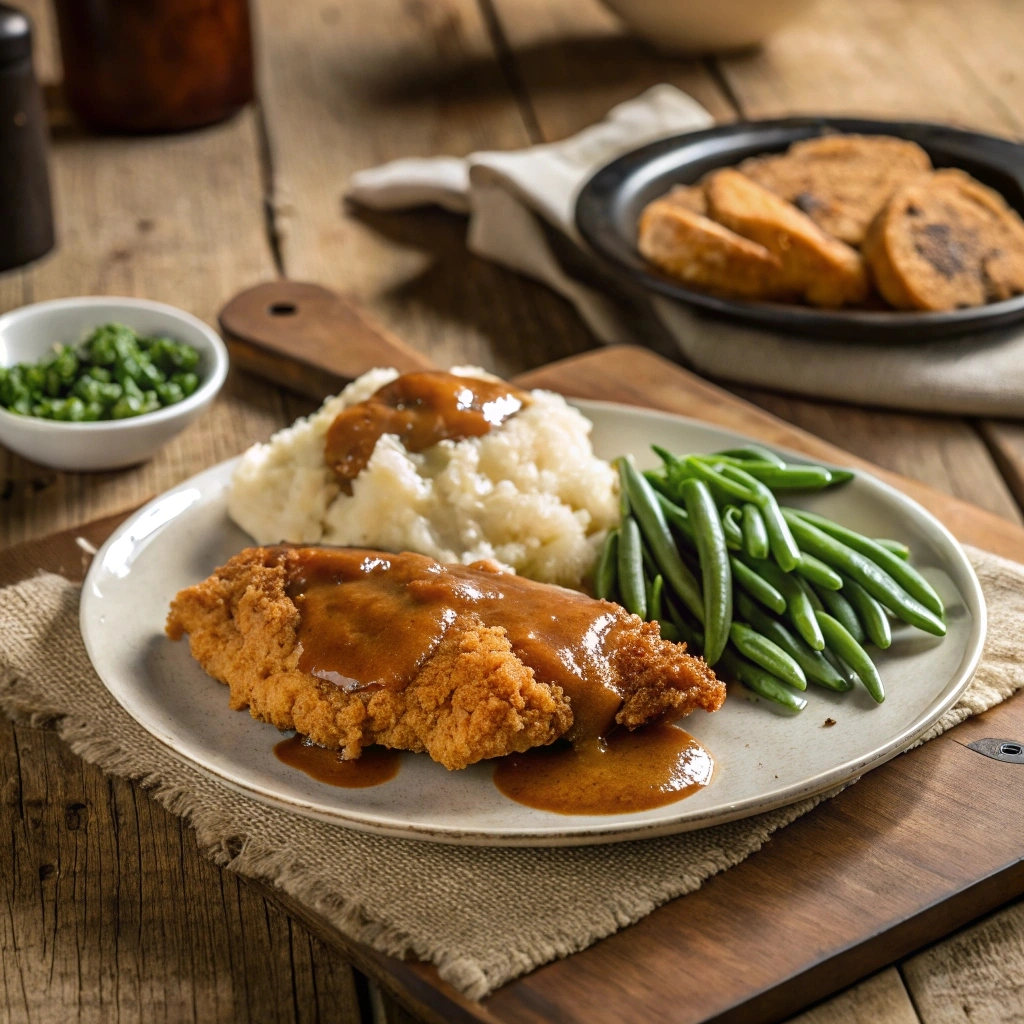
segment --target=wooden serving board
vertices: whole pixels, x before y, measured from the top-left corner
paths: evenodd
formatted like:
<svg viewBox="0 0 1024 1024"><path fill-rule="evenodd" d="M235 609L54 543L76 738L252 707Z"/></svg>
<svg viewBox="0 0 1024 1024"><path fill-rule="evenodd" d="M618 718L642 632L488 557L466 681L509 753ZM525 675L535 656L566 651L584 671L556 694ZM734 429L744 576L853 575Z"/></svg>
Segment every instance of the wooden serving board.
<svg viewBox="0 0 1024 1024"><path fill-rule="evenodd" d="M1018 826L1024 766L1002 763L970 750L966 744L983 737L1024 739L1024 696L1020 695L865 776L859 783L775 835L758 854L604 941L511 983L479 1004L466 1000L439 979L433 966L395 960L345 939L307 909L272 891L267 893L424 1019L439 1021L530 1022L765 1022L783 1019L1024 892L1024 831ZM571 396L618 401L688 415L820 458L871 470L927 506L963 541L1024 562L1024 528L912 480L878 469L712 385L643 349L615 346L565 360L517 378L522 386L550 388ZM300 391L320 394L392 353L409 369L426 363L390 336L380 334L359 314L356 326L361 355L323 350L344 347L351 319L338 313L337 299L319 290L310 293L335 321L302 331L301 366L291 377ZM246 367L284 379L289 349L287 319L308 311L292 283L281 282L248 292L225 308L223 320L236 352L247 346ZM124 516L117 516L8 550L0 564L0 585L45 568L80 580L88 561L87 548L100 544ZM269 312L273 303L294 302L300 309L285 314Z"/></svg>

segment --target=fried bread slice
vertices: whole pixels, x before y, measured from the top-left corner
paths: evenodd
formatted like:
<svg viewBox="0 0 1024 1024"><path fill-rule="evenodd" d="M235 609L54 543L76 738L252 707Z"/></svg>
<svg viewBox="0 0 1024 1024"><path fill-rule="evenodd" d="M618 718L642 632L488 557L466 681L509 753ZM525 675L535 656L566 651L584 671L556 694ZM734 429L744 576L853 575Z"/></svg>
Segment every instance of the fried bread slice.
<svg viewBox="0 0 1024 1024"><path fill-rule="evenodd" d="M720 294L753 299L782 299L795 297L793 289L787 286L783 276L781 260L765 247L738 234L680 203L661 198L649 204L642 212L639 223L638 248L644 257L670 275L698 288Z"/></svg>
<svg viewBox="0 0 1024 1024"><path fill-rule="evenodd" d="M867 298L869 286L865 266L860 254L845 244L826 234L811 220L792 205L737 170L728 168L717 172L707 181L706 190L710 215L721 224L770 251L782 264L783 290L799 294L812 305L830 307L861 303Z"/></svg>
<svg viewBox="0 0 1024 1024"><path fill-rule="evenodd" d="M661 198L663 201L701 215L707 215L707 201L703 182L695 185L676 185Z"/></svg>
<svg viewBox="0 0 1024 1024"><path fill-rule="evenodd" d="M863 248L877 287L885 299L896 308L937 311L976 306L1024 293L1024 223L999 194L958 169L943 169L916 180L897 191L872 223Z"/></svg>
<svg viewBox="0 0 1024 1024"><path fill-rule="evenodd" d="M899 188L932 169L931 161L926 152L914 142L893 137L833 134L795 142L785 154L750 158L739 165L739 169L754 181L791 203L813 220L823 231L853 246L861 246L869 225L890 196Z"/></svg>
<svg viewBox="0 0 1024 1024"><path fill-rule="evenodd" d="M325 747L342 750L346 759L359 757L364 746L375 743L428 754L450 769L460 769L477 761L548 744L586 721L634 728L654 719L679 717L699 707L715 711L725 698L725 688L703 661L685 654L685 646L661 640L658 623L646 623L615 605L478 566L445 567L423 556L342 549L250 548L235 556L203 582L179 592L172 603L165 630L173 640L188 634L192 654L206 672L230 687L230 706L283 729L294 729ZM347 578L332 595L327 623L359 604L362 611L342 636L344 643L379 644L386 653L401 647L423 606L432 614L436 595L493 589L493 580L504 581L532 607L541 593L574 606L576 615L599 623L587 651L599 636L613 639L593 704L586 707L586 686L576 687L576 708L563 688L542 675L558 656L539 651L533 631L515 650L507 630L492 618L495 604L481 603L479 614L453 603L440 608L445 626L401 685L365 684L308 668L303 658L303 598L295 593L296 582L314 570L309 555L325 551L333 557L357 556L357 590L346 590ZM365 581L392 568L403 574L394 587L408 613L397 622L386 591L367 593ZM538 636L550 628L541 609L535 616ZM513 590L505 589L496 604L512 599Z"/></svg>

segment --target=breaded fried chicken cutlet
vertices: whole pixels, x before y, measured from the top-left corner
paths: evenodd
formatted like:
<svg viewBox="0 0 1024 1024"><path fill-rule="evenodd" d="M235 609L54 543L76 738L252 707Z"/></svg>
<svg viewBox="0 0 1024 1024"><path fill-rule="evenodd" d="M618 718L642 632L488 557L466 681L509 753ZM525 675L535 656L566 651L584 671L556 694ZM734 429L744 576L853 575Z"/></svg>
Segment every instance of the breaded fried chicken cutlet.
<svg viewBox="0 0 1024 1024"><path fill-rule="evenodd" d="M646 623L615 604L504 572L493 564L443 565L425 556L346 548L258 547L241 552L206 580L176 595L165 626L172 640L189 633L191 652L206 672L230 687L230 706L283 729L295 729L317 743L355 759L369 743L426 753L450 769L566 738L575 741L603 736L617 724L632 729L651 721L676 719L695 709L718 710L726 689L704 662L685 653L685 645L662 641L657 623Z"/></svg>

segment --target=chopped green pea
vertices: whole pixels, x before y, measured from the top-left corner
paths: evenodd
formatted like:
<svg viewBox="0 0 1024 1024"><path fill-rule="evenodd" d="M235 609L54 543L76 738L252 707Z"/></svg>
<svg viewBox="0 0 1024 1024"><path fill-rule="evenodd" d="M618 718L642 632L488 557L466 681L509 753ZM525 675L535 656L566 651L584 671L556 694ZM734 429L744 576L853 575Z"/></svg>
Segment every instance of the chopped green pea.
<svg viewBox="0 0 1024 1024"><path fill-rule="evenodd" d="M171 381L177 384L181 389L185 397L189 396L195 391L198 386L199 381L197 375L193 373L176 373L171 376Z"/></svg>
<svg viewBox="0 0 1024 1024"><path fill-rule="evenodd" d="M182 401L199 387L199 377L194 371L200 359L197 349L164 336L142 337L126 325L111 323L96 327L79 347L57 343L47 357L34 364L23 363L0 368L0 406L20 415L76 422L136 416Z"/></svg>
<svg viewBox="0 0 1024 1024"><path fill-rule="evenodd" d="M168 406L174 404L183 400L185 396L183 390L179 384L173 380L162 383L156 385L156 391L163 405Z"/></svg>

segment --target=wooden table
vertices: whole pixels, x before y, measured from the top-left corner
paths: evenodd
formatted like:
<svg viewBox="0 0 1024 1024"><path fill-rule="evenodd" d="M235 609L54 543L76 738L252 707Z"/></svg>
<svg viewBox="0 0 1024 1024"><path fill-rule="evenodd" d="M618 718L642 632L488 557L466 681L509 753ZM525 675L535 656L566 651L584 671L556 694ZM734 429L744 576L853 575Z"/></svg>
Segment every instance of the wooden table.
<svg viewBox="0 0 1024 1024"><path fill-rule="evenodd" d="M517 147L569 135L651 84L668 80L688 90L722 120L803 112L847 112L944 120L1012 136L1024 135L1023 11L1010 0L826 0L757 54L720 60L682 61L662 57L623 36L612 18L590 0L254 0L260 51L260 104L224 125L184 136L107 140L84 135L55 107L53 169L61 248L39 266L0 277L0 310L49 297L88 293L138 294L175 303L212 322L221 303L238 289L278 273L322 282L361 300L384 322L439 363L474 362L510 375L594 345L568 305L543 289L466 254L461 221L434 211L402 216L352 214L341 202L348 173L396 156ZM52 732L0 725L3 912L0 922L3 1021L340 1021L409 1019L402 1009L286 913L264 889L213 867L199 852L192 832L129 783L106 778L71 754ZM0 545L8 545L134 505L203 467L230 456L308 409L306 402L236 373L213 411L145 466L124 473L81 476L54 473L0 452ZM1024 496L1024 429L1020 425L854 409L744 390L744 397L871 460L1020 521ZM1024 1013L1024 906L1017 904L851 989L802 1018L821 1023L1019 1021ZM24 1L40 27L36 59L45 80L58 79L49 10L43 0Z"/></svg>

